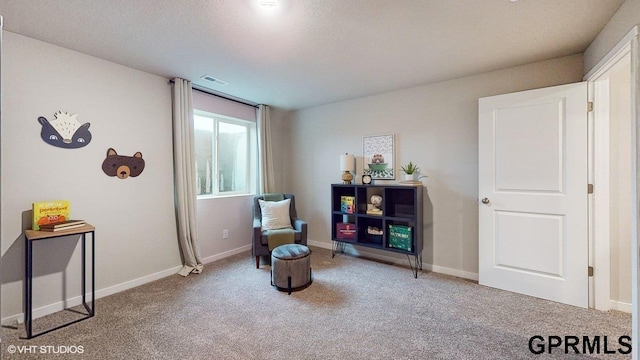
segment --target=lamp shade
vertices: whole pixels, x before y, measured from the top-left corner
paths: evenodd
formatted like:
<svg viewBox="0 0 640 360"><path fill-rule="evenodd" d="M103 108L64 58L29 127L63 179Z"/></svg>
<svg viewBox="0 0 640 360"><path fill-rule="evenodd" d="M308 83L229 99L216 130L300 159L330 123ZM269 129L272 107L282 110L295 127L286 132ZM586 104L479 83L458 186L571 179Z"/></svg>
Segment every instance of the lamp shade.
<svg viewBox="0 0 640 360"><path fill-rule="evenodd" d="M355 170L355 159L354 155L350 154L346 154L344 155L340 155L340 170L343 171L351 171Z"/></svg>

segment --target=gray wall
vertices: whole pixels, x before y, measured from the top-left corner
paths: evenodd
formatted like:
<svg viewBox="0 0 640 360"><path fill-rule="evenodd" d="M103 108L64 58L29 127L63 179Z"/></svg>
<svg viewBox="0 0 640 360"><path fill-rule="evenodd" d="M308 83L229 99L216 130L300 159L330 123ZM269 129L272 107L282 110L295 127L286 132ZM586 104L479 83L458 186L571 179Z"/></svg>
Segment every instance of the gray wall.
<svg viewBox="0 0 640 360"><path fill-rule="evenodd" d="M1 170L3 174L1 211L2 221L2 318L5 323L22 318L24 248L21 230L30 228L29 214L32 202L57 199L70 199L72 217L85 219L97 227L96 278L97 297L101 297L163 277L177 273L181 265L177 240L173 199L171 101L171 90L166 79L9 32L4 31L2 72L3 104ZM252 196L198 200L198 233L204 263L250 249ZM76 238L40 244L35 247L34 315L39 316L62 309L66 298L71 304L79 302L79 247ZM59 110L77 114L79 122L91 122L92 142L84 148L72 150L53 147L41 140L38 116L50 118ZM107 177L100 168L109 146L126 155L141 151L147 167L139 177L123 180ZM282 150L282 123L277 114L272 122L276 161ZM277 180L281 179L282 165L276 163ZM222 240L223 229L229 229L229 239Z"/></svg>
<svg viewBox="0 0 640 360"><path fill-rule="evenodd" d="M383 94L306 109L288 114L286 122L288 145L284 152L287 176L283 181L298 197L299 214L309 222L309 239L330 247L330 183L340 183L339 155L347 152L357 155L357 180L362 173L362 137L369 135L395 134L396 164L417 163L427 177L424 181L428 193L425 203L425 250L423 254L426 267L449 274L475 279L478 271L478 216L477 212L478 160L477 140L478 98L493 95L580 81L583 75L582 56L577 55Z"/></svg>
<svg viewBox="0 0 640 360"><path fill-rule="evenodd" d="M2 72L3 102L1 171L2 175L2 318L14 317L22 313L24 244L21 230L31 227L28 217L32 202L59 199L69 199L72 217L86 220L96 226L96 285L100 295L106 295L172 273L180 265L173 208L171 94L166 79L4 31ZM64 299L76 299L80 295L79 278L79 247L76 238L37 243L34 247L34 307L37 315L59 309ZM46 144L40 137L39 115L53 120L53 114L60 110L77 115L80 122L89 122L93 139L86 147L78 149L62 149ZM110 146L125 156L141 151L147 165L139 177L122 180L104 175L101 165Z"/></svg>
<svg viewBox="0 0 640 360"><path fill-rule="evenodd" d="M615 13L610 20L586 50L584 54L584 63L585 73L588 73L634 26L640 24L640 0L626 0Z"/></svg>

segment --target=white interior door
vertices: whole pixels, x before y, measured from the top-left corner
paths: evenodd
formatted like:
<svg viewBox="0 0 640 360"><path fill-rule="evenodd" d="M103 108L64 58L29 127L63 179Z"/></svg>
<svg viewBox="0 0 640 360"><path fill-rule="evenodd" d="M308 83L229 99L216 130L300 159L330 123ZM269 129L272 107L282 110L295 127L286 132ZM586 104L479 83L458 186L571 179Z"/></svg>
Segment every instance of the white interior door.
<svg viewBox="0 0 640 360"><path fill-rule="evenodd" d="M582 307L588 307L587 121L587 83L580 83L483 98L479 102L479 284Z"/></svg>

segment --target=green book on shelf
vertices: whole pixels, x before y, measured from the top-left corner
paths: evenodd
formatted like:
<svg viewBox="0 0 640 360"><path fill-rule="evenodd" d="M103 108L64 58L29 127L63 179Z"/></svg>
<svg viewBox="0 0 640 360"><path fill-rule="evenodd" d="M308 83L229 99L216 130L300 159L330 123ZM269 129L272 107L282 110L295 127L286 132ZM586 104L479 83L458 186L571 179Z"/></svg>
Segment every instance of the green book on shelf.
<svg viewBox="0 0 640 360"><path fill-rule="evenodd" d="M400 225L396 225L390 224L388 234L389 238L388 245L390 248L394 248L408 251L412 251L412 227L408 226Z"/></svg>

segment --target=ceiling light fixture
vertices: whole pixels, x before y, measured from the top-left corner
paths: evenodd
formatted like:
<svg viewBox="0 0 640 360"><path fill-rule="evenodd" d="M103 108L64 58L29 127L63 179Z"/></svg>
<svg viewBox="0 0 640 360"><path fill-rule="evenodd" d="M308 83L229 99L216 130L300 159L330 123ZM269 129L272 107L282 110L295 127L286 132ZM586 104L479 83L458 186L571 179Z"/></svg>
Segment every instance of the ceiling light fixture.
<svg viewBox="0 0 640 360"><path fill-rule="evenodd" d="M254 10L259 14L266 17L276 17L281 14L287 9L289 0L250 0L251 3Z"/></svg>
<svg viewBox="0 0 640 360"><path fill-rule="evenodd" d="M277 1L275 0L260 0L259 2L260 6L267 8L273 8L277 6Z"/></svg>

